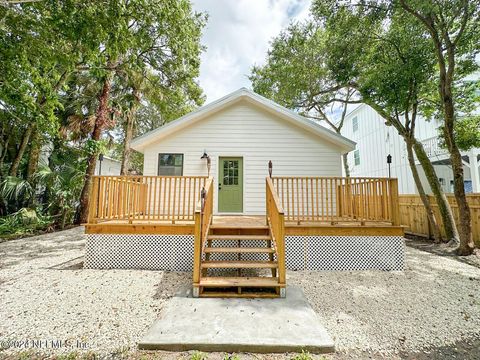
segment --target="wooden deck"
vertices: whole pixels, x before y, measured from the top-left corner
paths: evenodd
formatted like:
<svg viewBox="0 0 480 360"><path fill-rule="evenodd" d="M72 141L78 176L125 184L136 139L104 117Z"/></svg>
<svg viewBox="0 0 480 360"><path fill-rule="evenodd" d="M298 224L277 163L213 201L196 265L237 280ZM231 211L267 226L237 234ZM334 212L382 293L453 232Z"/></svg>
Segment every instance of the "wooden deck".
<svg viewBox="0 0 480 360"><path fill-rule="evenodd" d="M386 222L380 222L340 221L333 223L326 221L306 222L299 222L291 221L285 223L285 235L288 236L314 235L323 236L397 236L403 236L404 232L402 226L394 226L390 223ZM136 220L130 223L128 220L109 220L95 224L85 224L85 233L92 234L170 234L194 235L194 221L176 221L173 225L171 221L159 220ZM214 215L211 227L228 229L233 227L246 228L266 228L266 223L265 216L250 216L244 215L230 216Z"/></svg>
<svg viewBox="0 0 480 360"><path fill-rule="evenodd" d="M397 179L375 178L310 177L266 177L265 182L265 214L261 216L214 216L214 195L213 178L200 177L124 176L94 177L88 222L85 226L86 234L114 234L193 235L193 296L265 296L258 288L270 291L268 296L286 297L286 242L289 236L403 236L403 228L399 226L398 189ZM219 277L215 270L237 269L237 274L242 275L242 269L269 269L272 275L268 278L243 276L241 281L237 276ZM247 259L241 257L246 254L265 256ZM219 292L215 289L225 288L225 292ZM222 258L216 257L223 254L229 255ZM234 259L231 254L238 254Z"/></svg>

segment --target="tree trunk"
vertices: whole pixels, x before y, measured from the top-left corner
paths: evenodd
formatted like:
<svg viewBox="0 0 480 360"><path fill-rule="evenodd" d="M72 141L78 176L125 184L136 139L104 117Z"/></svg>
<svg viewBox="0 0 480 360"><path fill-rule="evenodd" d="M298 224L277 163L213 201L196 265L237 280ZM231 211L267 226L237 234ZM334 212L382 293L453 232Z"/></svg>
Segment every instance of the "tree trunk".
<svg viewBox="0 0 480 360"><path fill-rule="evenodd" d="M429 184L435 197L441 215L444 228L446 235L446 241L452 241L458 242L458 235L450 205L442 189L439 181L432 164L428 158L428 156L425 151L422 144L417 140L413 140L413 148L418 159L424 171Z"/></svg>
<svg viewBox="0 0 480 360"><path fill-rule="evenodd" d="M8 152L8 149L12 135L10 132L7 138L7 139L3 145L4 146L3 149L2 153L0 157L0 177L3 177L3 167L5 158Z"/></svg>
<svg viewBox="0 0 480 360"><path fill-rule="evenodd" d="M448 43L447 51L448 69L446 66L443 55L440 50L438 53L439 67L440 72L438 89L440 97L442 101L442 108L444 115L444 136L447 147L450 153L450 157L454 179L454 193L458 209L459 217L458 226L460 243L457 252L460 255L469 255L473 253L474 246L471 225L471 215L469 206L466 198L464 186L464 179L462 158L456 143L454 131L455 120L455 110L452 90L453 86L455 66L455 49L453 44Z"/></svg>
<svg viewBox="0 0 480 360"><path fill-rule="evenodd" d="M30 138L36 126L36 124L34 123L30 123L24 132L22 138L19 148L17 152L9 170L9 175L12 176L17 176L19 166L24 154L30 140Z"/></svg>
<svg viewBox="0 0 480 360"><path fill-rule="evenodd" d="M134 130L136 112L140 101L140 94L138 90L134 88L133 93L134 99L130 109L129 109L125 120L124 129L125 134L123 144L123 149L120 175L127 175L129 170L130 163L131 149L131 141L133 137L133 128Z"/></svg>
<svg viewBox="0 0 480 360"><path fill-rule="evenodd" d="M406 140L406 144L409 164L412 172L412 175L421 199L426 211L427 217L432 228L434 234L434 238L436 243L440 243L442 240L441 232L430 202L422 184L415 162L413 151L413 146L410 141Z"/></svg>
<svg viewBox="0 0 480 360"><path fill-rule="evenodd" d="M343 164L346 178L347 177L350 177L350 172L348 164L348 153L346 153L342 155L343 160Z"/></svg>
<svg viewBox="0 0 480 360"><path fill-rule="evenodd" d="M38 169L38 165L40 154L41 147L40 140L40 135L36 129L32 134L31 139L32 139L30 149L29 159L27 169L27 181L34 186L33 181L33 176Z"/></svg>
<svg viewBox="0 0 480 360"><path fill-rule="evenodd" d="M95 141L100 141L102 131L107 121L111 85L112 75L108 74L104 80L104 83L101 91L99 95L99 104L96 111L96 116L94 128L92 132L91 139ZM84 185L80 197L80 211L78 220L80 224L88 222L89 198L92 185L92 177L94 174L98 154L96 152L89 155L87 161L87 165Z"/></svg>
<svg viewBox="0 0 480 360"><path fill-rule="evenodd" d="M471 218L470 209L466 197L464 186L463 165L461 155L455 143L451 150L451 154L450 158L451 160L454 178L454 192L458 208L459 219L458 224L458 228L460 243L457 252L460 255L469 255L473 253L474 246L471 225Z"/></svg>

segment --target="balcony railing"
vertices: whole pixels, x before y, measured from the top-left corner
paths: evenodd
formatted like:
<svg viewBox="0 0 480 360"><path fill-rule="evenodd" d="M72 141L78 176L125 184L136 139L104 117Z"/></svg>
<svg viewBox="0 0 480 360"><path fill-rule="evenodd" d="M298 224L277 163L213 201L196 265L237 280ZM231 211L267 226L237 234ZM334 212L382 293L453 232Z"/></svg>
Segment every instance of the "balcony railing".
<svg viewBox="0 0 480 360"><path fill-rule="evenodd" d="M101 221L116 220L125 220L129 222L144 220L168 221L173 223L177 221L193 221L196 207L201 195L201 190L206 184L208 177L202 176L94 176L90 202L89 217L89 223L93 224Z"/></svg>
<svg viewBox="0 0 480 360"><path fill-rule="evenodd" d="M428 157L433 157L448 154L448 150L445 148L441 146L441 141L439 137L433 137L424 140L421 142L426 152Z"/></svg>
<svg viewBox="0 0 480 360"><path fill-rule="evenodd" d="M278 194L280 203L285 213L285 221L301 223L306 222L325 222L333 224L340 222L349 222L353 221L362 223L369 222L386 222L399 226L398 197L398 184L397 179L383 178L335 177L272 177L273 183Z"/></svg>

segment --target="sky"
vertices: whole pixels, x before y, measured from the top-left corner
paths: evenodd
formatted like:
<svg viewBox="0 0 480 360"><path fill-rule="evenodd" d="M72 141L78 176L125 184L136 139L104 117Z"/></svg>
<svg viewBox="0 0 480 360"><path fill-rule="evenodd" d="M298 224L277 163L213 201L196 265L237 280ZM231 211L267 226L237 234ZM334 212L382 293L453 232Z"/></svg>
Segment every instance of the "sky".
<svg viewBox="0 0 480 360"><path fill-rule="evenodd" d="M206 51L202 54L199 81L207 97L206 104L243 87L252 88L248 76L253 65L261 65L265 63L266 56L270 41L284 28L292 21L302 21L308 17L311 0L193 0L194 10L208 13L209 18L201 41L206 47Z"/></svg>

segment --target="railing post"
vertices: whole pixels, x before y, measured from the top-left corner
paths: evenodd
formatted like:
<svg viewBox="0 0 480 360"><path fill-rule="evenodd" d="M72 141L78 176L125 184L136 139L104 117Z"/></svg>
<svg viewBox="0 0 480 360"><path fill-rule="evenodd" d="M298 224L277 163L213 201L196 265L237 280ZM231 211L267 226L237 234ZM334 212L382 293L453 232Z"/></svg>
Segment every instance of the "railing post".
<svg viewBox="0 0 480 360"><path fill-rule="evenodd" d="M388 180L389 184L389 201L391 217L392 225L396 226L400 226L400 215L399 202L398 183L398 179L390 179Z"/></svg>
<svg viewBox="0 0 480 360"><path fill-rule="evenodd" d="M194 247L193 270L193 296L198 298L199 294L200 273L201 251L201 230L202 232L201 225L201 215L200 211L195 211L194 217L195 221L194 234Z"/></svg>
<svg viewBox="0 0 480 360"><path fill-rule="evenodd" d="M336 191L337 207L337 217L342 217L343 213L343 205L342 186L344 185L337 185Z"/></svg>
<svg viewBox="0 0 480 360"><path fill-rule="evenodd" d="M92 185L90 197L90 203L87 220L89 224L94 224L98 221L96 221L99 203L98 204L99 198L99 183L100 179L94 176L92 179Z"/></svg>
<svg viewBox="0 0 480 360"><path fill-rule="evenodd" d="M279 283L284 285L286 284L286 280L285 251L285 228L284 215L282 212L279 216L279 222L277 231L278 235L277 243L278 257L277 262L278 260L278 269Z"/></svg>

